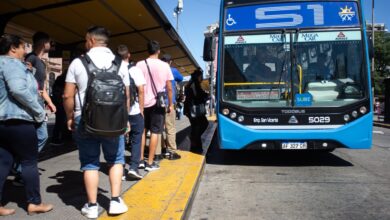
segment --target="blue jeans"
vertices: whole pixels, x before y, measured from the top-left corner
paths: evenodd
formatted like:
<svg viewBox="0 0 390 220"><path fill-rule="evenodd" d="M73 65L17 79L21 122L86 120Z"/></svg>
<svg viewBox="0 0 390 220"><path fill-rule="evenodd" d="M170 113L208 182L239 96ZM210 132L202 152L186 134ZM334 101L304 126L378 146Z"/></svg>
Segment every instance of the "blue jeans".
<svg viewBox="0 0 390 220"><path fill-rule="evenodd" d="M45 121L38 126L36 132L37 130L38 146L38 152L40 152L46 144L48 137L47 122Z"/></svg>
<svg viewBox="0 0 390 220"><path fill-rule="evenodd" d="M81 165L81 170L99 170L100 166L100 155L101 151L100 147L102 147L103 152L105 160L109 165L118 164L125 164L124 155L124 141L123 136L113 137L107 137L97 136L85 133L82 122L80 124L80 117L76 117L75 122L75 129L74 133L75 139L79 149L79 158Z"/></svg>
<svg viewBox="0 0 390 220"><path fill-rule="evenodd" d="M142 115L140 114L136 114L138 115L129 115L128 119L131 127L131 130L129 134L129 138L131 146L131 154L130 165L130 169L137 170L139 165L141 154L141 148L142 136L144 128L144 119Z"/></svg>

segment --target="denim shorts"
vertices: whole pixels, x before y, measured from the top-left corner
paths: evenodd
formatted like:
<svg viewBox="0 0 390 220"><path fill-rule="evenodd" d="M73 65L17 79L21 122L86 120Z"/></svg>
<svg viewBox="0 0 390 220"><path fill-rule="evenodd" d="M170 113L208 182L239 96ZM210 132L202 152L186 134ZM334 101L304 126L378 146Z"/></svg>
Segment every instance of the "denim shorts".
<svg viewBox="0 0 390 220"><path fill-rule="evenodd" d="M109 165L118 164L125 164L124 156L125 146L124 142L124 138L119 136L117 137L107 137L95 136L85 133L82 123L80 123L80 117L76 117L75 122L75 129L74 134L75 140L78 146L79 152L79 158L81 165L81 170L99 170L100 166L100 159L101 147L102 147L104 158Z"/></svg>

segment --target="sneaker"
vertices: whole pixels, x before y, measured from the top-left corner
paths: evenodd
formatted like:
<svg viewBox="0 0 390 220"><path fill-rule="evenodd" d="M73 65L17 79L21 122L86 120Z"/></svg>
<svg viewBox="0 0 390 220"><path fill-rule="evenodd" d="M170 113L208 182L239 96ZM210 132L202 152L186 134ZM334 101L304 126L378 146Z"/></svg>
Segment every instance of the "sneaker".
<svg viewBox="0 0 390 220"><path fill-rule="evenodd" d="M149 165L150 164L146 164L145 169L146 171L150 171L159 170L160 168L160 166L155 162L153 162L153 163Z"/></svg>
<svg viewBox="0 0 390 220"><path fill-rule="evenodd" d="M176 160L181 158L181 156L175 152L171 152L165 155L165 157L166 159L171 160Z"/></svg>
<svg viewBox="0 0 390 220"><path fill-rule="evenodd" d="M126 175L123 175L122 177L122 181L126 181L127 180Z"/></svg>
<svg viewBox="0 0 390 220"><path fill-rule="evenodd" d="M128 173L128 175L130 178L139 180L143 178L143 176L137 171L139 170L136 170L130 169Z"/></svg>
<svg viewBox="0 0 390 220"><path fill-rule="evenodd" d="M16 175L12 183L13 185L18 187L22 187L26 184L24 184L24 180L22 179L20 175Z"/></svg>
<svg viewBox="0 0 390 220"><path fill-rule="evenodd" d="M156 155L155 154L154 161L160 161L164 159L164 157L160 154Z"/></svg>
<svg viewBox="0 0 390 220"><path fill-rule="evenodd" d="M128 207L127 206L122 199L123 198L119 198L119 202L112 200L110 202L109 210L109 214L114 215L116 215L124 213L128 211Z"/></svg>
<svg viewBox="0 0 390 220"><path fill-rule="evenodd" d="M145 167L145 163L147 162L143 161L140 161L139 164L138 169L144 169Z"/></svg>
<svg viewBox="0 0 390 220"><path fill-rule="evenodd" d="M99 207L98 203L96 206L90 206L88 205L90 204L86 203L81 210L82 215L84 215L86 217L91 219L98 218L99 212Z"/></svg>

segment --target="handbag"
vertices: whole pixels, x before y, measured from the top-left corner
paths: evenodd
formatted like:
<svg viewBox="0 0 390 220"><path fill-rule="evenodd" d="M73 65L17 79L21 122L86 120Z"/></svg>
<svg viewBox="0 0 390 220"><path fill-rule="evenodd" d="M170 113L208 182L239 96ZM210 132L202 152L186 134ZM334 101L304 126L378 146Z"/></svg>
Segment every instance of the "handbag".
<svg viewBox="0 0 390 220"><path fill-rule="evenodd" d="M192 104L190 110L191 117L195 118L198 117L203 116L207 113L206 112L205 104L203 103L199 104Z"/></svg>
<svg viewBox="0 0 390 220"><path fill-rule="evenodd" d="M157 108L164 109L164 111L167 106L166 99L167 99L167 95L165 91L163 91L157 92L157 90L153 80L149 66L147 62L147 60L145 60L145 61L148 71L152 84L152 89L155 95L156 99L156 104Z"/></svg>

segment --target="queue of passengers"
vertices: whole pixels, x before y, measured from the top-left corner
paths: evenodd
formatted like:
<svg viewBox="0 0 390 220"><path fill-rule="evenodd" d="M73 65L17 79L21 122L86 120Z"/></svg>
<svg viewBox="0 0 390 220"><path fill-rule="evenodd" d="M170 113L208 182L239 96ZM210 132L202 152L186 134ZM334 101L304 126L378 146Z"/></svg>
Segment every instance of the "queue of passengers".
<svg viewBox="0 0 390 220"><path fill-rule="evenodd" d="M127 212L128 208L120 196L122 180L128 177L139 179L143 178L139 171L140 167L150 172L161 169L155 159L156 149L158 157L163 153L161 149L165 144L164 157L170 160L182 158L177 152L175 122L176 117L174 107L176 99L176 83L184 79L176 68L170 67L172 61L170 56L166 54L159 60L160 48L158 41L149 41L147 45L149 57L134 64L130 61L131 55L126 45L119 45L116 56L108 47L109 33L104 27L95 26L88 29L85 36L87 53L72 61L64 79L63 110L66 115L66 126L72 132L79 151L79 158L84 178L84 183L87 195L87 201L80 212L88 218L97 218L99 214L99 206L97 202L100 163L99 158L101 148L108 165L111 190L111 197L108 214L117 215ZM39 176L37 164L38 154L47 141L46 113L43 105L45 101L52 112L55 112L63 106L55 106L46 92L45 84L45 65L41 58L50 48L50 39L48 35L39 31L33 38L34 48L33 53L25 58L25 43L20 37L12 35L2 35L0 43L0 188L0 203L2 197L4 185L11 168L16 163L21 165L17 176L26 189L27 208L28 214L44 213L53 209L53 205L41 203ZM186 100L184 106L184 113L191 121L191 151L202 153L201 135L207 127L207 120L203 111L194 114L194 105L204 104L208 96L201 87L202 73L200 69L191 74L191 79L186 88ZM111 70L116 74L112 81L117 80L116 91L108 92L100 99L123 100L122 104L110 106L110 109L99 110L100 114L93 111L94 106L91 100L93 87L101 77L113 77L109 74ZM123 113L125 113L125 130L113 130L109 135L102 130L94 129L94 125L121 126ZM128 172L124 172L125 160L125 135L128 135L131 148L131 155ZM146 131L150 131L149 150L148 156L144 158L144 149L146 137ZM15 209L7 209L0 204L0 216L15 214ZM92 113L97 115L114 110L115 114L97 118L89 117ZM167 94L163 101L157 99L162 90ZM161 135L165 128L166 140ZM166 102L166 107L159 105ZM118 111L124 107L125 111ZM95 84L90 82L96 80Z"/></svg>

